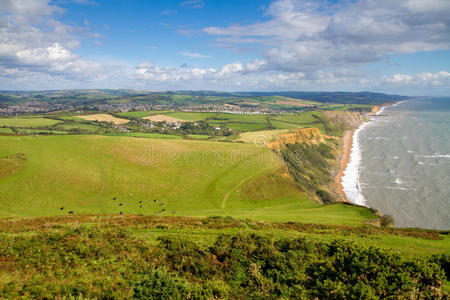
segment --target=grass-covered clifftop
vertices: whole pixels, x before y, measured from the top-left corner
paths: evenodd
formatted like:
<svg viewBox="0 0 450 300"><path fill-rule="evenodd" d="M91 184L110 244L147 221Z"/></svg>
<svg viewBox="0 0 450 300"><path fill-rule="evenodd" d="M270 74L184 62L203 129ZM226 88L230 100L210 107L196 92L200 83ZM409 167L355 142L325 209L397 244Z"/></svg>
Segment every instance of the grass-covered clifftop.
<svg viewBox="0 0 450 300"><path fill-rule="evenodd" d="M90 298L128 299L132 298L149 299L214 299L274 298L295 299L347 299L351 297L370 299L386 298L407 299L440 299L445 293L445 274L448 270L449 256L450 238L435 231L387 229L294 223L271 223L220 217L198 218L131 216L74 216L0 220L0 294L5 298L21 298L46 299L72 296Z"/></svg>

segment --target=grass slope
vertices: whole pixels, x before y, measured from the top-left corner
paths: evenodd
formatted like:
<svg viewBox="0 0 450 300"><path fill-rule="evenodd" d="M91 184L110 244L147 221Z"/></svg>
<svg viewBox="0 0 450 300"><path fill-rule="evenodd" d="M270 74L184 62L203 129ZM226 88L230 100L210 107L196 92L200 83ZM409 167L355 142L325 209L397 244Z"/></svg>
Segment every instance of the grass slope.
<svg viewBox="0 0 450 300"><path fill-rule="evenodd" d="M20 170L0 179L0 216L34 216L67 214L71 209L76 214L132 214L139 213L146 214L179 215L205 216L218 215L231 215L236 217L275 221L295 221L337 224L359 224L373 217L367 209L338 204L322 206L307 199L286 174L286 168L279 157L268 149L257 147L250 143L229 143L209 141L133 138L129 137L85 136L37 136L15 137L0 136L0 157L10 157L22 152L27 161ZM141 208L139 201L143 201Z"/></svg>

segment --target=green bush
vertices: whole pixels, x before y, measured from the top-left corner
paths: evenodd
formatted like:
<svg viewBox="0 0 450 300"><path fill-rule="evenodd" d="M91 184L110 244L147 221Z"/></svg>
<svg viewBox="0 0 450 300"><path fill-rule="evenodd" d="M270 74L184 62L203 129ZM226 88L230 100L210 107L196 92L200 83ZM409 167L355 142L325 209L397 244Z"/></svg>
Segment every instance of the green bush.
<svg viewBox="0 0 450 300"><path fill-rule="evenodd" d="M10 227L15 234L0 232L0 293L3 298L51 299L69 297L81 297L103 299L221 299L229 298L250 299L280 298L285 299L376 299L380 298L401 299L411 298L433 299L442 297L443 270L448 271L449 256L436 256L426 261L398 254L390 250L362 246L354 242L338 241L323 243L303 238L280 238L252 233L218 234L212 243L201 246L180 234L171 234L158 237L156 244L142 239L123 225L119 226L107 223L99 225L77 225L73 228L61 227L53 232L47 224L40 229L22 234L17 226ZM229 218L207 218L204 222L218 222L213 226L221 226L226 222L236 222ZM296 224L284 224L291 227Z"/></svg>
<svg viewBox="0 0 450 300"><path fill-rule="evenodd" d="M443 254L439 255L433 255L430 261L437 264L441 269L445 273L447 280L450 280L450 255L448 254Z"/></svg>

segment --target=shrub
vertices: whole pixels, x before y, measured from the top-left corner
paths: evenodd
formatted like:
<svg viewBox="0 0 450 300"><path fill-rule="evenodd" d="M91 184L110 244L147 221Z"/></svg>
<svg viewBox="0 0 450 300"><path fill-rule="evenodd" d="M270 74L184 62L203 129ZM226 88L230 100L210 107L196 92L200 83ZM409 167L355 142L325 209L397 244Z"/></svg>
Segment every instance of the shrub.
<svg viewBox="0 0 450 300"><path fill-rule="evenodd" d="M394 218L390 215L384 215L380 217L380 222L382 227L392 227L394 224Z"/></svg>

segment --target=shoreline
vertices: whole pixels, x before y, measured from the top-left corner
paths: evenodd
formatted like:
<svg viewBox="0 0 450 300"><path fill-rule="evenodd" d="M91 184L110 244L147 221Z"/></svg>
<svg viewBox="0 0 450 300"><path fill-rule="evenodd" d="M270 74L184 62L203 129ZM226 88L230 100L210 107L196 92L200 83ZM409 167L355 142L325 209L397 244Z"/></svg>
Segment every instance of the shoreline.
<svg viewBox="0 0 450 300"><path fill-rule="evenodd" d="M389 106L395 106L407 100L403 100L393 103L386 103L379 106L376 105L372 107L371 113L368 113L369 119L358 126L358 128L347 130L343 138L343 145L339 165L339 171L335 179L336 191L339 195L343 197L346 202L363 205L365 204L355 203L349 199L344 191L343 180L345 175L344 173L347 169L352 155L353 145L355 137L355 132L359 132L360 129L366 124L374 120L369 117L382 113L385 108Z"/></svg>
<svg viewBox="0 0 450 300"><path fill-rule="evenodd" d="M342 183L344 175L344 171L345 171L350 160L351 153L353 142L353 136L356 129L351 129L353 130L347 130L343 138L343 143L341 155L339 165L339 171L336 176L335 179L336 186L336 190L339 195L343 197L346 202L350 202L345 193L343 190L343 186Z"/></svg>

